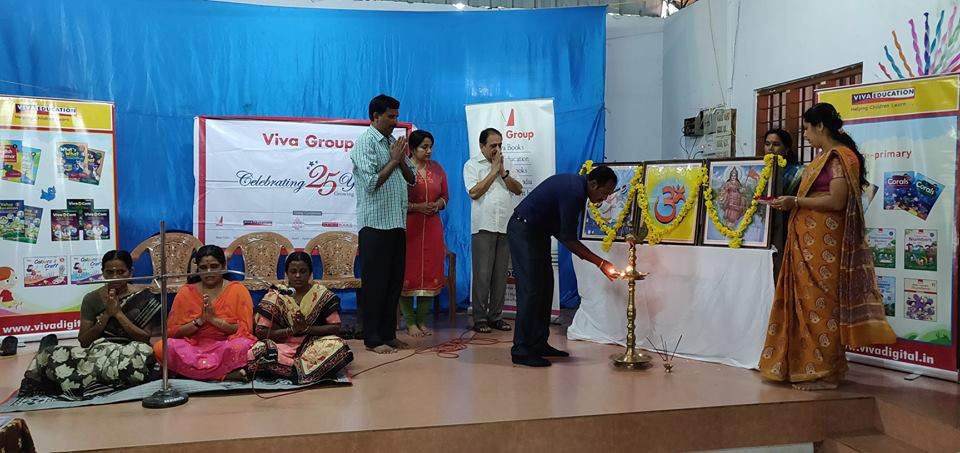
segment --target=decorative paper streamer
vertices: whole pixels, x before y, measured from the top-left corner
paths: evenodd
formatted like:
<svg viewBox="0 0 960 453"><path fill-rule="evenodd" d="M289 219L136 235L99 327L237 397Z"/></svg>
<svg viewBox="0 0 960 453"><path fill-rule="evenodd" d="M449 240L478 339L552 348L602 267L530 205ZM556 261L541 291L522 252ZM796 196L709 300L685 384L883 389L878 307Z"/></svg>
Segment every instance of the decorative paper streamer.
<svg viewBox="0 0 960 453"><path fill-rule="evenodd" d="M894 39L894 42L899 54L899 57L908 73L911 78L915 77L915 76L910 66L907 61L904 53L895 31L891 31Z"/></svg>
<svg viewBox="0 0 960 453"><path fill-rule="evenodd" d="M931 60L934 65L934 71L936 74L936 68L935 66L940 56L944 44L940 42L941 32L941 26L942 26L945 14L945 10L942 10L937 24L934 38L932 42L930 51L932 55ZM937 47L938 43L940 44L940 47Z"/></svg>
<svg viewBox="0 0 960 453"><path fill-rule="evenodd" d="M885 66L881 63L877 63L884 74L888 79L888 80L892 80L892 78Z"/></svg>
<svg viewBox="0 0 960 453"><path fill-rule="evenodd" d="M930 68L930 51L931 49L930 44L929 12L924 12L924 64L925 62L923 73L925 74L929 74Z"/></svg>
<svg viewBox="0 0 960 453"><path fill-rule="evenodd" d="M904 78L902 73L894 61L891 55L887 46L884 46L885 53L888 60L891 66L891 67L901 80ZM888 78L890 77L882 63L880 63L881 68L883 69L885 74L887 74Z"/></svg>
<svg viewBox="0 0 960 453"><path fill-rule="evenodd" d="M911 30L913 48L915 55L915 61L918 67L917 71L919 75L924 75L923 70L923 65L921 59L921 54L919 48L919 43L916 31L914 20L910 18L909 23Z"/></svg>

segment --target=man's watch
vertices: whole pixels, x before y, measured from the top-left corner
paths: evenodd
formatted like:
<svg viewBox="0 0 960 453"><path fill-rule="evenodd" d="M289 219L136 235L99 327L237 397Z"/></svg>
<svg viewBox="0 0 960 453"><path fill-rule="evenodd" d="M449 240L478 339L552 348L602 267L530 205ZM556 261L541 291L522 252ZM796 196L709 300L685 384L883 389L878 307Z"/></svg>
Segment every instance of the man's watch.
<svg viewBox="0 0 960 453"><path fill-rule="evenodd" d="M501 175L502 179L505 179L509 177L510 173L509 169L508 171L507 169L502 176Z"/></svg>

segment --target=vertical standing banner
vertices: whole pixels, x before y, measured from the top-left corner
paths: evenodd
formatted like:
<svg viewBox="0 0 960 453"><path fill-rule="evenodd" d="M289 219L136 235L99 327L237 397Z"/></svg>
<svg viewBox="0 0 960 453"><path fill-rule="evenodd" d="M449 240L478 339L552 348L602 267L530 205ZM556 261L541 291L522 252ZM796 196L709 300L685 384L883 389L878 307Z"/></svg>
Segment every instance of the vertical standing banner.
<svg viewBox="0 0 960 453"><path fill-rule="evenodd" d="M960 108L960 75L950 75L818 91L819 101L832 103L845 121L844 130L853 137L864 156L869 186L865 191L867 239L873 253L878 286L883 296L887 319L899 338L895 344L853 349L852 359L957 380L957 245L958 241L957 194L958 115Z"/></svg>
<svg viewBox="0 0 960 453"><path fill-rule="evenodd" d="M254 232L274 232L287 237L296 248L301 248L316 235L328 231L357 231L355 183L350 153L357 139L369 126L370 121L280 118L226 117L196 117L195 122L195 180L194 233L203 243L226 246L239 236ZM396 138L407 134L413 125L402 123L393 131Z"/></svg>
<svg viewBox="0 0 960 453"><path fill-rule="evenodd" d="M15 335L24 340L32 340L51 332L74 334L79 327L79 311L83 296L98 286L81 286L77 283L102 279L100 258L107 251L118 247L114 141L114 106L110 103L18 97L0 97L0 149L3 153L0 174L0 335Z"/></svg>
<svg viewBox="0 0 960 453"><path fill-rule="evenodd" d="M484 129L493 127L503 134L502 153L512 169L511 173L523 186L523 192L518 201L544 180L556 173L556 153L554 108L552 99L537 99L533 100L512 101L467 105L466 110L468 137L471 157L480 155L479 135ZM510 315L516 313L516 288L511 265L508 275L504 309L504 313ZM554 239L553 244L554 287L553 296L552 315L556 317L560 315L559 290L556 244Z"/></svg>

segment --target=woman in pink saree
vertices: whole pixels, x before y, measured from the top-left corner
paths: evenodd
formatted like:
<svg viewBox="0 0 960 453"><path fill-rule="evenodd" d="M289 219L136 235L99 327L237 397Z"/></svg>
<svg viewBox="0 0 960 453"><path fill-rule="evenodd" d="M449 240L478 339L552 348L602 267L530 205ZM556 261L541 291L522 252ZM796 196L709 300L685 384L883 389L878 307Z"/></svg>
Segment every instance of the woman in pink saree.
<svg viewBox="0 0 960 453"><path fill-rule="evenodd" d="M207 245L197 250L193 262L199 272L212 272L201 277L198 282L185 284L176 295L168 320L168 365L170 371L187 378L199 380L245 380L246 376L244 369L248 361L248 352L256 340L252 332L252 321L253 309L251 296L245 287L238 282L225 282L221 271L226 269L225 255L221 248L213 245ZM153 346L158 360L162 360L162 346L160 341Z"/></svg>

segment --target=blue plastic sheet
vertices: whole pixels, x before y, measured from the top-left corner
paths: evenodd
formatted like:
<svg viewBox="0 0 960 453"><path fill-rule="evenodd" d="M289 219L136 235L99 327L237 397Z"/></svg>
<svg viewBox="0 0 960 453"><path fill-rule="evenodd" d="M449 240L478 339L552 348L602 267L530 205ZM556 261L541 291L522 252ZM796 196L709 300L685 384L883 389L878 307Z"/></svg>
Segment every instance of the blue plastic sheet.
<svg viewBox="0 0 960 453"><path fill-rule="evenodd" d="M444 214L447 246L458 255L458 301L465 303L469 295L470 243L469 200L462 186L462 166L469 152L464 110L466 104L514 99L554 98L556 114L557 171L574 173L585 159L603 160L604 141L605 8L597 7L473 12L398 12L285 8L202 1L112 0L87 1L35 0L0 2L0 94L113 101L116 105L120 243L128 251L157 231L161 218L173 229L191 230L194 181L192 165L193 117L199 115L258 115L312 117L366 118L369 98L384 92L401 100L401 118L433 133L437 140L434 156L444 167L451 182L451 202ZM561 297L566 307L579 302L569 252L561 251Z"/></svg>

